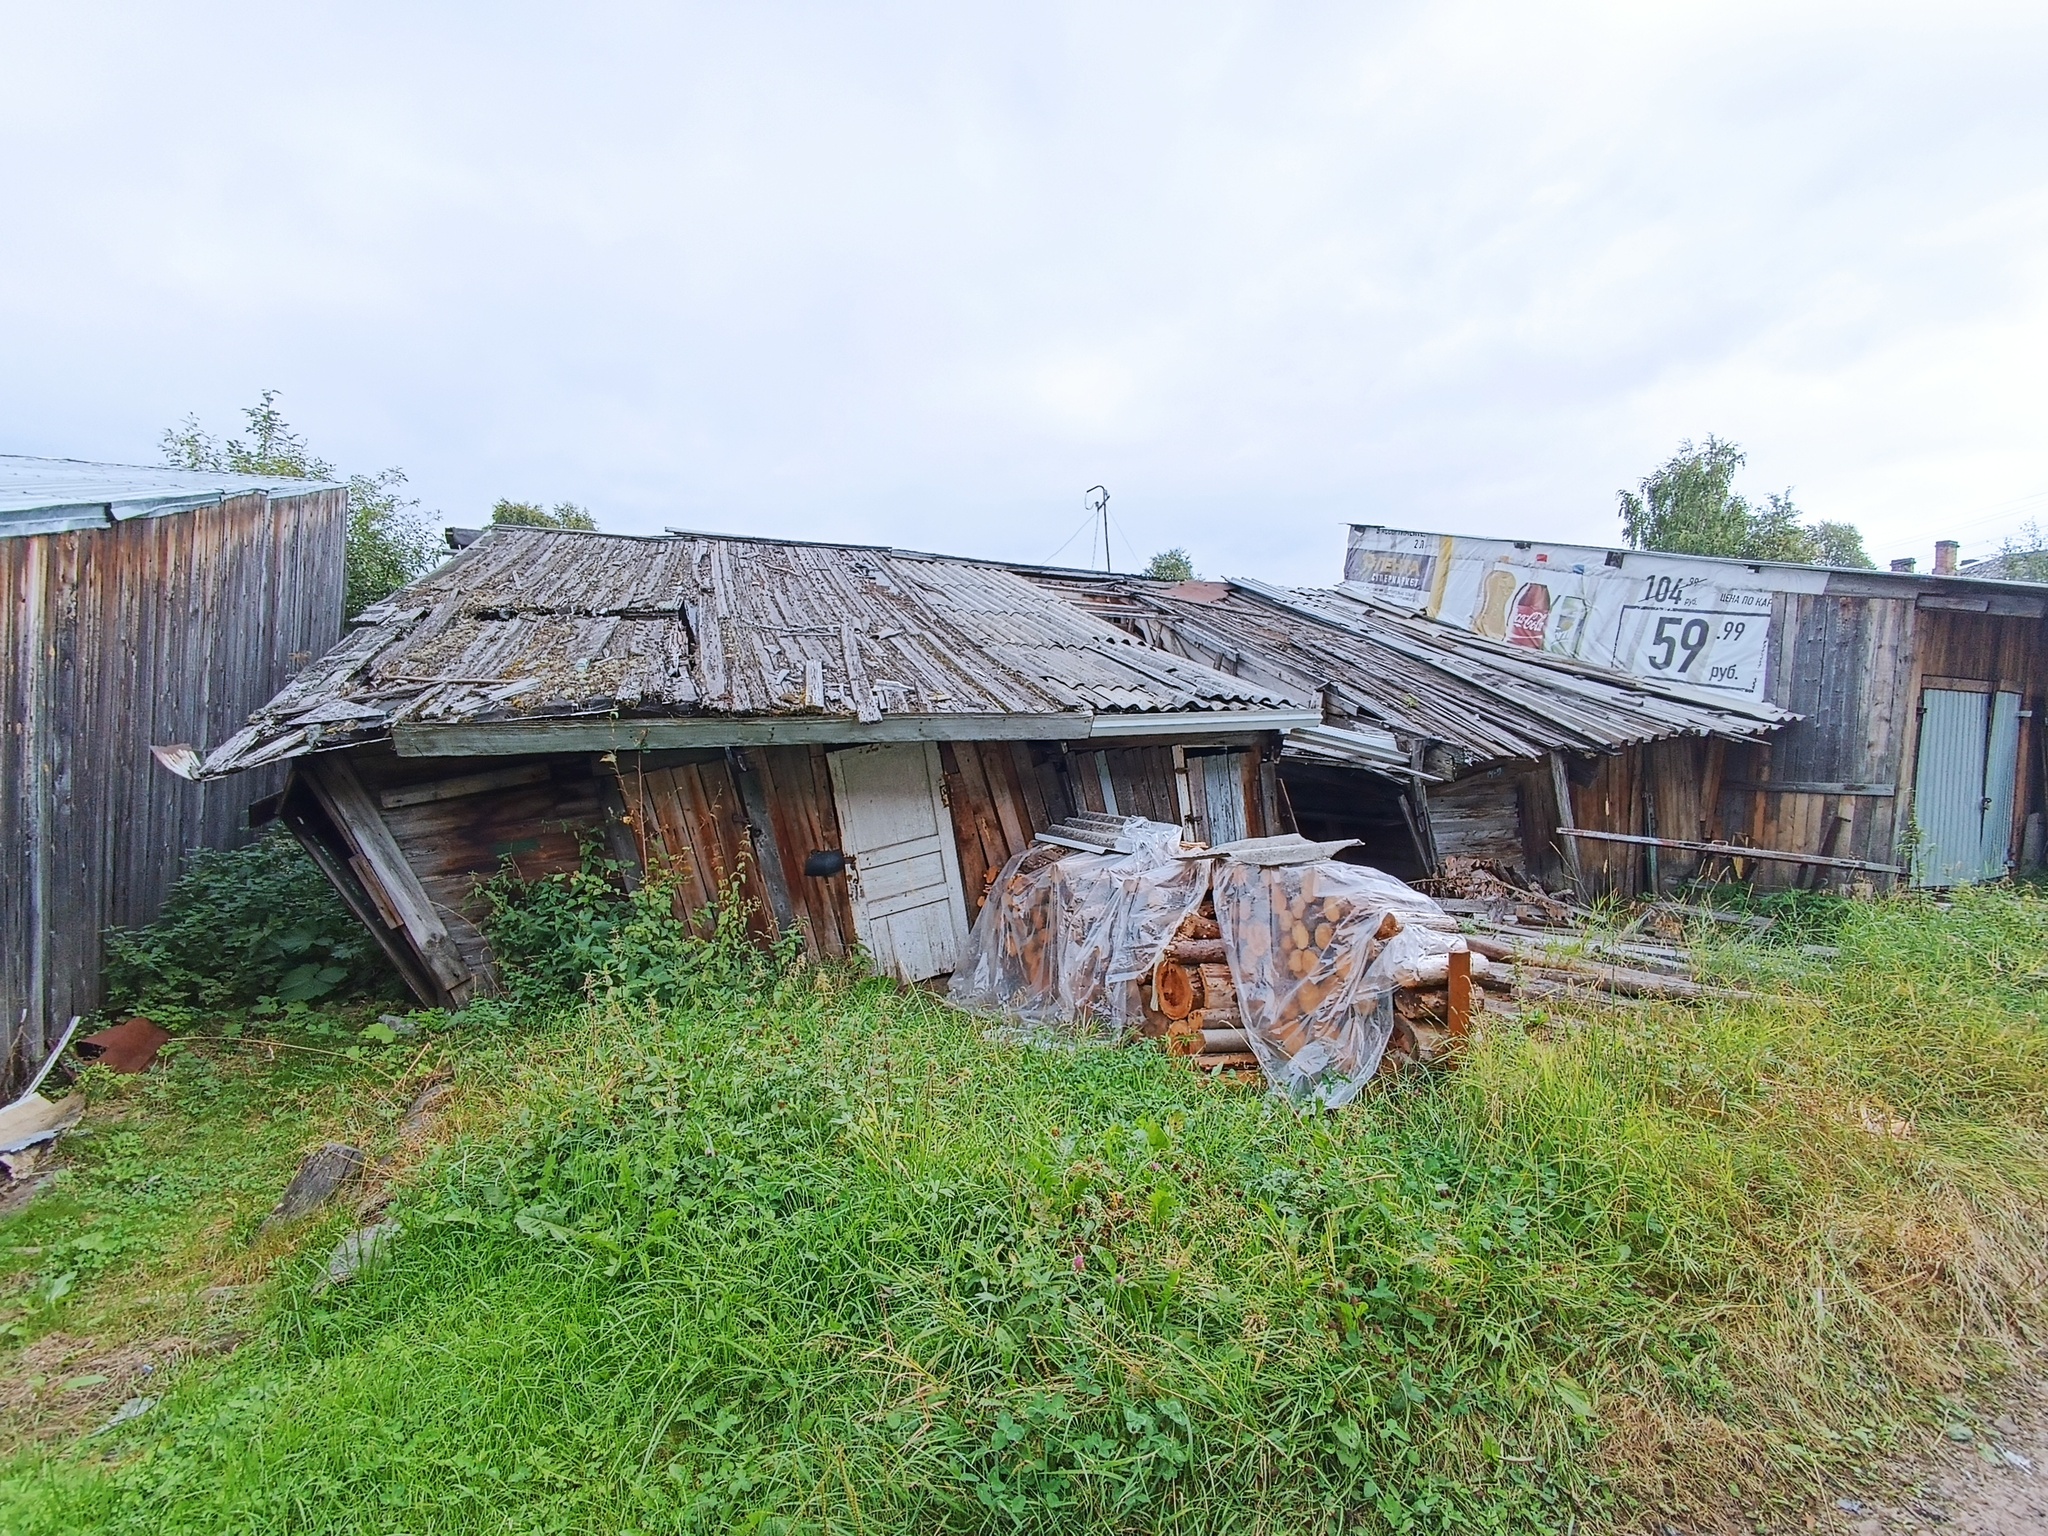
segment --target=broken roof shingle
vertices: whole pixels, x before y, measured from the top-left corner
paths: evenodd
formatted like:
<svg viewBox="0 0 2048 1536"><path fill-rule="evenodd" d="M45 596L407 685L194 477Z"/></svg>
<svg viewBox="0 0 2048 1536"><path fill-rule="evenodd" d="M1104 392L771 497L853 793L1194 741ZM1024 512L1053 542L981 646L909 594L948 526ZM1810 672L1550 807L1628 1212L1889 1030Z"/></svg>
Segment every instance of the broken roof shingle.
<svg viewBox="0 0 2048 1536"><path fill-rule="evenodd" d="M1499 643L1331 589L1285 589L1250 580L1176 584L1045 571L1033 578L1156 643L1276 688L1320 689L1331 724L1364 726L1450 747L1474 760L1539 757L1553 750L1600 751L1681 734L1755 737L1796 717L1766 702L1657 683L1574 660Z"/></svg>

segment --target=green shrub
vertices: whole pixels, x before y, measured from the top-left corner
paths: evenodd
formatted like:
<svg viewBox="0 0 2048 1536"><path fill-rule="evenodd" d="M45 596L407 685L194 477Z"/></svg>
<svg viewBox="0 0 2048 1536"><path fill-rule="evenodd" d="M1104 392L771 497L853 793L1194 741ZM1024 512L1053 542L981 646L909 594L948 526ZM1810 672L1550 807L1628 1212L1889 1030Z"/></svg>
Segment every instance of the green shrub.
<svg viewBox="0 0 2048 1536"><path fill-rule="evenodd" d="M740 894L737 874L716 905L685 919L679 915L676 880L658 872L629 893L616 863L587 846L580 870L528 880L509 867L480 888L488 907L484 925L504 986L521 1005L554 1006L590 992L617 993L671 1007L699 995L706 986L744 986L786 967L796 954L764 951L749 933L750 906Z"/></svg>
<svg viewBox="0 0 2048 1536"><path fill-rule="evenodd" d="M239 850L196 850L156 921L139 929L110 929L106 935L105 1006L109 1012L145 1012L167 1024L190 1012L246 1006L269 998L286 1004L336 1001L353 996L404 996L404 987L376 944L287 830L275 828Z"/></svg>

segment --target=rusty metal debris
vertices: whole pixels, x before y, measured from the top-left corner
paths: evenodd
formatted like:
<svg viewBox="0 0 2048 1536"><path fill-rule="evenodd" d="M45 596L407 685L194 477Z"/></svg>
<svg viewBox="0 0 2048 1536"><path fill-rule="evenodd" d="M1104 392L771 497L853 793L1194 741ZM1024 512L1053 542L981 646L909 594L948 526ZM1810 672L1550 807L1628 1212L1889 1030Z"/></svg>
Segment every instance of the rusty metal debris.
<svg viewBox="0 0 2048 1536"><path fill-rule="evenodd" d="M121 1074L135 1074L146 1070L153 1064L162 1048L172 1037L169 1032L145 1017L136 1016L80 1040L76 1048L78 1056Z"/></svg>

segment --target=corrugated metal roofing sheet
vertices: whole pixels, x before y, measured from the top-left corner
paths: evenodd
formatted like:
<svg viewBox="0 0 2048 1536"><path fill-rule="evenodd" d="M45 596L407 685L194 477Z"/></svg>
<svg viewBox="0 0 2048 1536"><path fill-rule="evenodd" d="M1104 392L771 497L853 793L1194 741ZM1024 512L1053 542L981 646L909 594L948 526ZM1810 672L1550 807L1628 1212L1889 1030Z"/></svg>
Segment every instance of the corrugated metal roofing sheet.
<svg viewBox="0 0 2048 1536"><path fill-rule="evenodd" d="M1321 690L1328 722L1368 726L1404 738L1445 745L1473 760L1538 757L1552 750L1607 751L1627 744L1686 734L1750 737L1797 718L1769 704L1652 684L1628 675L1506 645L1329 589L1283 589L1248 580L1178 584L1044 572L1034 578L1158 644L1274 687Z"/></svg>
<svg viewBox="0 0 2048 1536"><path fill-rule="evenodd" d="M651 539L499 526L426 577L363 613L358 629L207 758L206 776L411 727L586 717L838 717L868 726L890 717L1106 716L1196 712L1226 716L1287 707L1298 717L1315 702L1160 652L1000 566L885 549L684 534Z"/></svg>
<svg viewBox="0 0 2048 1536"><path fill-rule="evenodd" d="M269 476L251 476L167 468L0 454L0 537L14 537L100 526L137 517L160 516L218 503L225 497L259 491L273 495L298 495L333 488L332 482Z"/></svg>

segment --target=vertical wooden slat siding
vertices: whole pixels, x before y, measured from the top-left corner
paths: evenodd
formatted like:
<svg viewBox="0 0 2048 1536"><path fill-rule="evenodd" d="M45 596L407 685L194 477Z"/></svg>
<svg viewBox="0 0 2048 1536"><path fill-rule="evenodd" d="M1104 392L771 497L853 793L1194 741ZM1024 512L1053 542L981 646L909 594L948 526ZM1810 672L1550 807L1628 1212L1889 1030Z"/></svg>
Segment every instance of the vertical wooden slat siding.
<svg viewBox="0 0 2048 1536"><path fill-rule="evenodd" d="M755 749L753 753L767 779L788 882L806 938L807 952L816 958L846 953L853 943L850 898L844 876L805 876L802 867L810 852L838 849L840 837L823 748L814 746Z"/></svg>
<svg viewBox="0 0 2048 1536"><path fill-rule="evenodd" d="M745 749L729 749L727 755L728 770L741 800L751 854L750 869L758 878L765 902L765 914L780 933L797 926L797 917L765 780L756 761Z"/></svg>
<svg viewBox="0 0 2048 1536"><path fill-rule="evenodd" d="M281 786L284 771L277 767L202 786L178 780L155 765L150 745L222 741L341 635L346 497L339 489L293 496L236 495L216 506L71 532L0 539L0 698L6 709L0 744L0 1044L10 1071L34 1064L69 1017L98 1006L102 931L152 920L191 849L245 841L247 805Z"/></svg>
<svg viewBox="0 0 2048 1536"><path fill-rule="evenodd" d="M944 742L939 744L941 767L946 783L948 809L954 832L969 922L978 915L988 884L999 865L992 865L976 817L974 796L968 784L963 759L972 756L972 743Z"/></svg>
<svg viewBox="0 0 2048 1536"><path fill-rule="evenodd" d="M1024 741L999 744L998 750L1006 760L1006 770L1015 785L1023 807L1027 826L1038 830L1064 817L1049 812L1044 781L1032 757L1032 748Z"/></svg>

